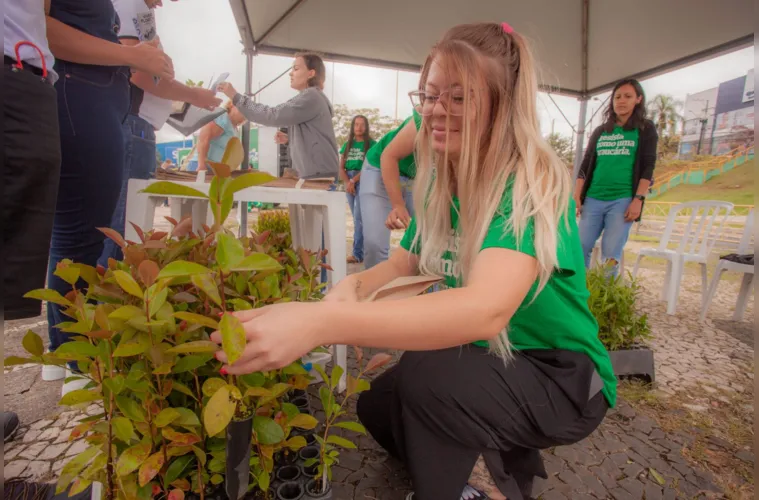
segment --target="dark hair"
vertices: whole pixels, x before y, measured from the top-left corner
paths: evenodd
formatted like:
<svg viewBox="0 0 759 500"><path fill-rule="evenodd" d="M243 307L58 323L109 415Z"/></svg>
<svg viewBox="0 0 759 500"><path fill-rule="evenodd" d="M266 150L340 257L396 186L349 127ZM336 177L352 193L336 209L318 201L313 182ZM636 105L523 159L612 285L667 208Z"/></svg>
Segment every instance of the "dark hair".
<svg viewBox="0 0 759 500"><path fill-rule="evenodd" d="M604 113L606 120L602 127L605 132L611 133L617 125L617 116L614 110L614 96L617 90L625 85L629 85L633 87L637 96L642 98L640 102L636 104L630 117L624 126L624 130L641 129L645 128L646 116L646 109L645 94L641 85L636 79L623 79L615 85L611 95L608 107Z"/></svg>
<svg viewBox="0 0 759 500"><path fill-rule="evenodd" d="M355 124L357 119L363 119L366 124L366 129L364 135L364 153L366 154L370 146L371 140L372 142L369 120L363 115L355 115L351 121L350 129L348 139L342 155L342 160L345 161L349 152L353 145L355 138Z"/></svg>
<svg viewBox="0 0 759 500"><path fill-rule="evenodd" d="M318 54L311 52L300 52L295 54L295 58L301 58L303 59L307 69L315 71L315 75L308 80L309 87L318 87L324 83L326 78L326 68L322 58Z"/></svg>

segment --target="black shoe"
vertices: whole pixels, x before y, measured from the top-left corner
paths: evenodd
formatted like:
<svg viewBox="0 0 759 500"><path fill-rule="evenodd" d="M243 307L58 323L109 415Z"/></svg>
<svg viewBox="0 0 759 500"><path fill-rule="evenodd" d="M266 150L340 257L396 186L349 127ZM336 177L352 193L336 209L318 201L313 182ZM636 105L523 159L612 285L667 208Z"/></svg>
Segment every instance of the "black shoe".
<svg viewBox="0 0 759 500"><path fill-rule="evenodd" d="M4 431L4 443L12 440L18 430L20 426L19 420L17 414L12 412L0 412L0 417L2 418L2 422Z"/></svg>

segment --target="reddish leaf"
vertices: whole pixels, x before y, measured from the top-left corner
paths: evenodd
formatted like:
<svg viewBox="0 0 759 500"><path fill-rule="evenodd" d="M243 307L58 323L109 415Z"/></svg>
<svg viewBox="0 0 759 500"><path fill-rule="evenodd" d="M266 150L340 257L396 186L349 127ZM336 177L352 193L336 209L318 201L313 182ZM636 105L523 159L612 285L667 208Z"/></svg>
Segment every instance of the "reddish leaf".
<svg viewBox="0 0 759 500"><path fill-rule="evenodd" d="M105 330L98 330L96 331L83 333L86 337L101 339L109 339L113 337L114 333L113 331Z"/></svg>
<svg viewBox="0 0 759 500"><path fill-rule="evenodd" d="M163 437L178 445L188 446L197 443L201 441L200 437L194 434L190 433L183 433L177 432L170 428L167 427L161 430Z"/></svg>
<svg viewBox="0 0 759 500"><path fill-rule="evenodd" d="M96 421L89 421L91 422L86 422L78 425L72 430L69 436L69 442L79 438L91 429L96 423Z"/></svg>
<svg viewBox="0 0 759 500"><path fill-rule="evenodd" d="M112 240L123 249L127 245L124 239L116 230L109 228L106 227L102 228L96 228L100 231L106 236Z"/></svg>
<svg viewBox="0 0 759 500"><path fill-rule="evenodd" d="M163 217L169 222L173 225L171 226L175 226L179 223L174 218L167 216Z"/></svg>
<svg viewBox="0 0 759 500"><path fill-rule="evenodd" d="M138 275L144 284L149 287L154 283L157 276L160 271L158 264L151 260L146 259L141 262L138 268Z"/></svg>
<svg viewBox="0 0 759 500"><path fill-rule="evenodd" d="M161 231L156 231L158 232L154 232L150 237L149 240L160 240L167 236L168 234L167 232Z"/></svg>
<svg viewBox="0 0 759 500"><path fill-rule="evenodd" d="M116 465L116 473L120 476L124 476L131 473L139 467L144 464L150 455L151 447L151 443L141 443L124 450L119 456ZM140 484L143 486L150 480Z"/></svg>
<svg viewBox="0 0 759 500"><path fill-rule="evenodd" d="M178 479L169 484L178 489L185 491L189 491L191 487L191 485L188 480L184 479Z"/></svg>
<svg viewBox="0 0 759 500"><path fill-rule="evenodd" d="M145 241L145 236L143 230L137 225L133 222L130 221L130 223L135 230L139 237L142 243Z"/></svg>
<svg viewBox="0 0 759 500"><path fill-rule="evenodd" d="M386 353L378 353L371 358L364 371L367 373L373 370L381 367L386 365L392 360L392 356Z"/></svg>
<svg viewBox="0 0 759 500"><path fill-rule="evenodd" d="M170 443L167 447L167 453L168 457L176 457L185 455L193 451L193 446L181 446L174 443Z"/></svg>
<svg viewBox="0 0 759 500"><path fill-rule="evenodd" d="M152 487L152 495L154 498L158 496L159 496L162 491L159 485L155 484L153 484Z"/></svg>
<svg viewBox="0 0 759 500"><path fill-rule="evenodd" d="M176 225L171 233L173 237L181 237L186 235L190 233L192 228L192 219L188 216L183 219Z"/></svg>
<svg viewBox="0 0 759 500"><path fill-rule="evenodd" d="M139 486L143 487L151 481L159 472L164 463L164 453L159 451L150 456L139 468L138 477Z"/></svg>
<svg viewBox="0 0 759 500"><path fill-rule="evenodd" d="M128 264L132 266L138 267L142 261L147 258L146 252L142 249L132 246L130 246L124 249L124 261ZM110 266L110 258L109 260L109 268L116 269L114 260L114 266Z"/></svg>
<svg viewBox="0 0 759 500"><path fill-rule="evenodd" d="M98 264L96 267L96 269L97 273L101 276L104 276L106 271L106 270L102 265Z"/></svg>
<svg viewBox="0 0 759 500"><path fill-rule="evenodd" d="M147 240L143 246L144 249L163 249L167 248L165 242L161 240Z"/></svg>
<svg viewBox="0 0 759 500"><path fill-rule="evenodd" d="M171 490L167 498L167 500L184 500L185 496L184 492L180 489L175 489Z"/></svg>
<svg viewBox="0 0 759 500"><path fill-rule="evenodd" d="M356 346L353 346L356 356L356 362L358 366L362 366L361 365L363 358L363 351L360 347Z"/></svg>

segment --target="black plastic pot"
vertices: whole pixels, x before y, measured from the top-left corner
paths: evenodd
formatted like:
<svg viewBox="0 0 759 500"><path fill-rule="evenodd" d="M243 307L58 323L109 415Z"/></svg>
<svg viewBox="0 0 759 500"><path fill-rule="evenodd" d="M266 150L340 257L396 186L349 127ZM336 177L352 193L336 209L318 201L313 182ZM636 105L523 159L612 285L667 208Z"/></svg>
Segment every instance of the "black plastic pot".
<svg viewBox="0 0 759 500"><path fill-rule="evenodd" d="M331 484L328 480L326 491L322 492L321 483L314 479L312 479L306 483L305 488L305 493L304 500L306 499L310 500L314 499L323 500L328 500L333 498Z"/></svg>
<svg viewBox="0 0 759 500"><path fill-rule="evenodd" d="M614 374L618 377L628 377L642 379L646 382L652 384L655 382L655 368L653 351L646 346L642 346L629 349L613 351L608 351L613 368Z"/></svg>
<svg viewBox="0 0 759 500"><path fill-rule="evenodd" d="M306 397L307 399L307 393L305 390L301 389L294 389L289 392L289 399L292 400L301 397Z"/></svg>
<svg viewBox="0 0 759 500"><path fill-rule="evenodd" d="M301 500L304 496L304 487L301 483L297 482L287 482L282 484L277 488L276 493L276 500Z"/></svg>
<svg viewBox="0 0 759 500"><path fill-rule="evenodd" d="M301 475L301 469L296 465L288 465L277 469L275 475L276 479L284 483L295 481L298 481Z"/></svg>
<svg viewBox="0 0 759 500"><path fill-rule="evenodd" d="M249 486L250 476L250 463L252 428L252 417L242 421L231 421L226 430L226 467L225 490L230 500L235 500L242 499L245 495Z"/></svg>
<svg viewBox="0 0 759 500"><path fill-rule="evenodd" d="M319 465L320 464L316 463L308 467L304 465L300 465L301 471L302 476L310 478L314 478L318 471L318 467Z"/></svg>
<svg viewBox="0 0 759 500"><path fill-rule="evenodd" d="M293 465L297 462L298 458L297 452L288 449L279 451L274 455L274 460L275 466L279 467L283 467Z"/></svg>
<svg viewBox="0 0 759 500"><path fill-rule="evenodd" d="M264 494L261 490L257 490L246 495L245 498L247 500L276 500L276 492L274 488L269 488L268 492L268 496L264 495Z"/></svg>
<svg viewBox="0 0 759 500"><path fill-rule="evenodd" d="M309 414L311 413L307 396L301 396L297 397L291 399L290 402L298 408L301 413L305 413Z"/></svg>
<svg viewBox="0 0 759 500"><path fill-rule="evenodd" d="M291 436L303 436L306 442L306 446L311 446L316 444L316 439L313 430L309 430L299 429L296 428L291 431Z"/></svg>
<svg viewBox="0 0 759 500"><path fill-rule="evenodd" d="M298 453L300 460L306 461L310 459L318 458L320 451L318 447L314 446L307 446L300 449Z"/></svg>

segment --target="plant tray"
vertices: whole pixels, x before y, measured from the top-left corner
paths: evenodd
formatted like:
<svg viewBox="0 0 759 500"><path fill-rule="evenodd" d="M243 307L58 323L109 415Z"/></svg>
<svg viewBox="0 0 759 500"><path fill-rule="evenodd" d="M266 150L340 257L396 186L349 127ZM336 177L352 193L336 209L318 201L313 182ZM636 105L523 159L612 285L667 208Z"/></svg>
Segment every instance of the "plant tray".
<svg viewBox="0 0 759 500"><path fill-rule="evenodd" d="M655 381L655 369L653 352L650 348L643 346L634 348L614 351L609 351L609 354L615 375L618 377L629 377L641 379L648 383L653 384Z"/></svg>

